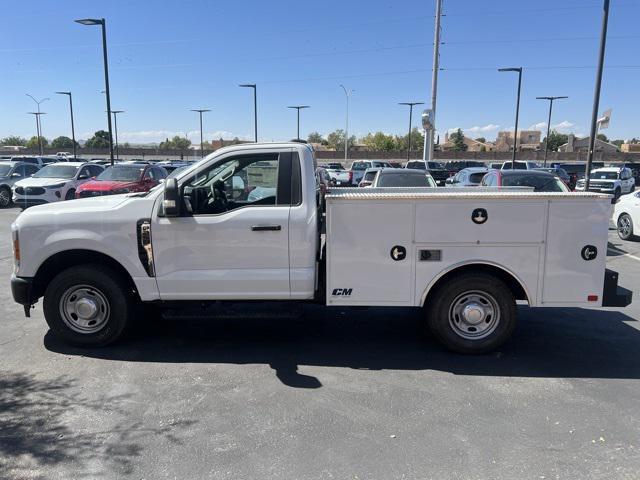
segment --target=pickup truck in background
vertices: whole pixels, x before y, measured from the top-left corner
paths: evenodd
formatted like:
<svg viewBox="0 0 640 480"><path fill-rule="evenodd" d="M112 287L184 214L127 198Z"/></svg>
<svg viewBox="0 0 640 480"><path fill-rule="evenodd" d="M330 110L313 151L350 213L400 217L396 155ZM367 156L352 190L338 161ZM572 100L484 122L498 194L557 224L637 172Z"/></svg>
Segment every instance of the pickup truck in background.
<svg viewBox="0 0 640 480"><path fill-rule="evenodd" d="M416 160L407 162L405 168L410 169L415 169L424 170L429 173L434 180L438 186L445 186L446 180L450 177L450 173L444 166L441 162L433 161L429 161Z"/></svg>
<svg viewBox="0 0 640 480"><path fill-rule="evenodd" d="M516 301L535 307L576 307L627 306L631 301L631 292L618 286L618 274L605 268L611 197L596 193L539 193L477 188L470 193L459 189L357 188L336 189L326 196L326 216L322 212L312 148L298 143L248 144L221 148L151 191L84 199L35 207L22 213L12 225L14 268L11 284L14 300L24 306L26 315L42 296L44 316L53 334L67 342L82 346L104 346L117 340L136 315L137 305L150 304L171 317L215 316L218 308L270 308L307 301L331 306L385 306L422 308L432 334L451 350L464 353L483 353L497 348L508 339L516 326ZM376 222L362 222L375 210Z"/></svg>
<svg viewBox="0 0 640 480"><path fill-rule="evenodd" d="M345 170L341 163L327 163L324 167L328 175L333 186L352 186L351 177L351 173L349 170Z"/></svg>
<svg viewBox="0 0 640 480"><path fill-rule="evenodd" d="M366 170L372 168L394 168L388 162L384 161L363 160L359 161L355 161L352 163L350 172L351 184L356 187L360 184Z"/></svg>

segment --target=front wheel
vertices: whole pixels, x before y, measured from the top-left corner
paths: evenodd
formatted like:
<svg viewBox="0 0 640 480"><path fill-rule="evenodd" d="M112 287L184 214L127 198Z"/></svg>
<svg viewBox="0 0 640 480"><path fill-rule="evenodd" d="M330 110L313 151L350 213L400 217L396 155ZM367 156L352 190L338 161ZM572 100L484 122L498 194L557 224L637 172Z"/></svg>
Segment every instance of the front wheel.
<svg viewBox="0 0 640 480"><path fill-rule="evenodd" d="M511 335L516 325L517 311L514 296L506 284L495 276L482 273L468 273L449 281L432 294L427 309L427 320L430 328L435 337L452 351L465 354L477 354L489 352L501 346Z"/></svg>
<svg viewBox="0 0 640 480"><path fill-rule="evenodd" d="M633 222L631 218L628 214L624 213L619 216L617 223L617 231L620 239L625 240L630 240L634 238Z"/></svg>
<svg viewBox="0 0 640 480"><path fill-rule="evenodd" d="M90 347L104 346L117 340L127 326L132 310L132 296L125 286L124 282L117 273L106 267L92 264L72 267L59 273L49 284L45 292L43 305L45 318L52 332L68 343L79 346Z"/></svg>
<svg viewBox="0 0 640 480"><path fill-rule="evenodd" d="M9 188L5 187L0 187L0 208L6 208L10 206L12 202L11 195L11 191Z"/></svg>
<svg viewBox="0 0 640 480"><path fill-rule="evenodd" d="M74 189L70 189L66 194L65 196L65 200L71 200L75 199L75 191Z"/></svg>

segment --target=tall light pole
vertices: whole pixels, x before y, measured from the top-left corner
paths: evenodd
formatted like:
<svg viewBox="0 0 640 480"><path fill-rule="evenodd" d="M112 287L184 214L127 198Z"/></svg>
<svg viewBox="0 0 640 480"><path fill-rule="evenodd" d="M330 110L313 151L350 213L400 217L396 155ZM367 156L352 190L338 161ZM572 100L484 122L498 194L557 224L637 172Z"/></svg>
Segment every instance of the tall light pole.
<svg viewBox="0 0 640 480"><path fill-rule="evenodd" d="M115 136L115 143L116 159L120 160L119 159L119 152L118 135L117 118L117 114L123 113L126 111L120 110L114 110L111 112L113 115L114 124Z"/></svg>
<svg viewBox="0 0 640 480"><path fill-rule="evenodd" d="M91 26L100 25L102 34L103 59L105 80L105 88L108 124L109 142L110 160L112 167L114 164L113 135L111 117L110 94L107 51L106 30L106 22L104 18L99 19L81 19L75 20L75 22L84 25Z"/></svg>
<svg viewBox="0 0 640 480"><path fill-rule="evenodd" d="M42 144L41 140L42 136L41 135L40 116L47 113L41 112L37 111L39 112L28 112L28 114L32 114L35 116L36 120L37 135L38 139L39 151L41 157L43 154Z"/></svg>
<svg viewBox="0 0 640 480"><path fill-rule="evenodd" d="M208 109L191 109L191 111L199 113L200 131L200 142L201 158L204 158L204 153L203 134L203 122L202 117L203 113L209 112L212 110Z"/></svg>
<svg viewBox="0 0 640 480"><path fill-rule="evenodd" d="M36 118L37 124L38 138L39 152L41 156L43 155L42 134L42 129L40 119L41 112L40 109L40 104L50 99L47 97L40 100L39 101L30 94L25 94L29 97L37 104L37 113Z"/></svg>
<svg viewBox="0 0 640 480"><path fill-rule="evenodd" d="M257 85L255 84L240 84L239 87L247 88L251 88L253 89L254 97L254 139L256 143L258 142L257 123Z"/></svg>
<svg viewBox="0 0 640 480"><path fill-rule="evenodd" d="M340 84L340 86L343 90L345 94L346 98L346 115L345 138L345 145L344 149L345 163L345 167L346 169L346 164L348 160L348 152L349 130L349 102L350 96L355 92L351 88L349 91L344 85Z"/></svg>
<svg viewBox="0 0 640 480"><path fill-rule="evenodd" d="M595 146L595 139L597 132L598 114L601 86L605 53L608 22L609 7L610 1L604 0L599 53L595 87L594 92L594 96L590 134L588 155L585 173L585 191L589 191L590 181L590 176L591 168Z"/></svg>
<svg viewBox="0 0 640 480"><path fill-rule="evenodd" d="M76 157L76 142L75 137L74 118L73 111L72 96L72 92L57 91L56 94L65 95L67 95L69 98L70 113L71 121L72 139L73 145L73 154L74 160Z"/></svg>
<svg viewBox="0 0 640 480"><path fill-rule="evenodd" d="M545 168L547 163L548 147L552 112L552 108L554 100L565 99L569 96L544 96L542 97L536 97L536 99L543 100L549 100L549 107L547 127L547 133L545 142L544 165Z"/></svg>
<svg viewBox="0 0 640 480"><path fill-rule="evenodd" d="M297 106L289 106L286 108L292 109L296 109L297 111L297 139L300 139L300 110L303 109L310 108L310 106L306 105L299 105Z"/></svg>
<svg viewBox="0 0 640 480"><path fill-rule="evenodd" d="M515 169L516 152L517 148L519 111L521 90L522 71L522 67L514 67L510 68L502 68L497 70L500 72L518 72L518 85L517 92L516 111L514 133L514 142L512 160L512 169Z"/></svg>
<svg viewBox="0 0 640 480"><path fill-rule="evenodd" d="M410 158L411 147L412 127L412 115L413 107L417 105L423 105L425 102L401 102L397 105L404 105L409 106L409 124L408 137L407 158L408 162Z"/></svg>
<svg viewBox="0 0 640 480"><path fill-rule="evenodd" d="M425 137L423 151L423 160L428 161L434 160L433 159L435 128L437 90L437 86L439 69L439 57L440 35L441 12L442 4L442 0L436 0L436 7L433 60L432 77L431 107L432 129L425 132Z"/></svg>

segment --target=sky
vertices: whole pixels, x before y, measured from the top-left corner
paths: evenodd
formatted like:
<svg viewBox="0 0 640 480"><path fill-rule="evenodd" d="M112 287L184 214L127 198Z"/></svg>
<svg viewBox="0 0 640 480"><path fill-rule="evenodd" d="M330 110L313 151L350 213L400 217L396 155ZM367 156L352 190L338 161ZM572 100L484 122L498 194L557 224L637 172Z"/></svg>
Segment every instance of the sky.
<svg viewBox="0 0 640 480"><path fill-rule="evenodd" d="M34 103L26 94L49 99L41 104L43 133L48 138L71 134L67 98L53 93L60 90L73 92L77 139L85 139L106 125L100 28L74 24L74 18L106 18L112 109L126 111L118 117L119 143L154 143L177 134L198 142L199 126L195 107L212 109L204 117L205 140L219 137L253 139L253 101L251 89L238 88L238 83L258 83L259 140L287 140L296 137L296 114L287 105L311 105L301 112L301 137L315 130L324 134L345 126L346 102L340 83L354 91L350 101L350 133L358 136L377 131L405 135L408 125L408 110L397 102L430 101L435 0L350 0L296 1L114 0L4 0L0 28L0 135L35 136ZM497 131L514 128L517 74L496 72L498 67L524 67L519 128L545 129L549 104L534 97L565 94L571 98L554 103L552 127L564 133L589 134L602 12L602 0L538 0L534 2L510 1L444 0L436 122L439 134L461 127L471 137L495 138ZM613 108L610 128L603 132L613 139L640 137L638 118L640 72L638 20L640 16L640 0L612 0L600 109ZM419 111L414 113L414 126L419 126Z"/></svg>

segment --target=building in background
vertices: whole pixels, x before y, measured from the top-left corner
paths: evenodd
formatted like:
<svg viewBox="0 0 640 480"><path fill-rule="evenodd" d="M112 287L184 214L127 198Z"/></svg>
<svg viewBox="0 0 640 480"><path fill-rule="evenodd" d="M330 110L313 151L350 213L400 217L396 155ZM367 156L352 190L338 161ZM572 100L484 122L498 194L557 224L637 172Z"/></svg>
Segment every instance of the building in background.
<svg viewBox="0 0 640 480"><path fill-rule="evenodd" d="M523 130L518 132L518 151L537 151L541 149L541 132L537 130ZM495 150L501 152L513 151L514 139L514 131L499 131L495 143Z"/></svg>
<svg viewBox="0 0 640 480"><path fill-rule="evenodd" d="M477 140L464 136L464 144L467 145L467 151L471 152L475 152L494 151L495 148L493 143L489 142L481 142ZM455 144L451 141L449 133L445 133L444 141L445 142L439 145L439 151L455 151Z"/></svg>
<svg viewBox="0 0 640 480"><path fill-rule="evenodd" d="M624 143L620 146L620 150L625 153L640 153L640 143Z"/></svg>
<svg viewBox="0 0 640 480"><path fill-rule="evenodd" d="M583 153L587 153L589 149L589 145L590 137L578 138L573 134L569 134L567 143L560 146L558 150L561 152L565 152L569 153L574 152ZM597 152L614 153L619 151L618 147L615 145L596 138L594 149Z"/></svg>

